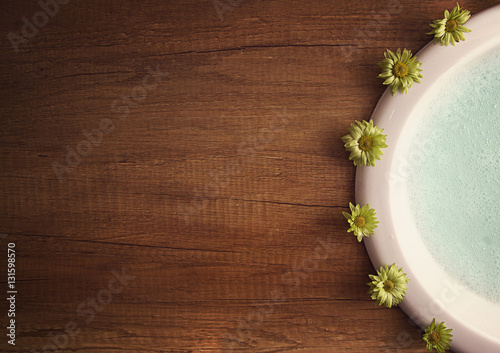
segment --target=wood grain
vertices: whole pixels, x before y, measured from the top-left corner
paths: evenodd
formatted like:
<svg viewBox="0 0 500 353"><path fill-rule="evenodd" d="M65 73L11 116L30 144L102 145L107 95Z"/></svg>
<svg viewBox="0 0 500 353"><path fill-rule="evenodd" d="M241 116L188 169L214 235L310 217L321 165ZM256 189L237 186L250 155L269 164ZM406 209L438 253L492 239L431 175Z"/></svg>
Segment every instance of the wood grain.
<svg viewBox="0 0 500 353"><path fill-rule="evenodd" d="M0 346L4 352L263 352L426 352L421 335L400 309L379 308L367 295L367 275L374 271L364 247L348 234L341 211L354 199L354 171L340 140L353 120L368 119L384 88L376 77L384 49L406 47L416 52L430 40L428 23L454 5L454 1L296 1L230 0L212 1L72 1L60 6L38 33L19 45L17 54L9 39L9 32L22 36L23 18L30 20L42 9L35 1L5 1L2 5L0 74L1 114L0 227L2 252L14 241L17 253L16 347L9 345L4 334ZM475 0L460 4L474 13L500 2ZM0 313L7 324L5 300ZM2 255L1 266L5 269L8 261ZM224 6L217 13L214 3Z"/></svg>

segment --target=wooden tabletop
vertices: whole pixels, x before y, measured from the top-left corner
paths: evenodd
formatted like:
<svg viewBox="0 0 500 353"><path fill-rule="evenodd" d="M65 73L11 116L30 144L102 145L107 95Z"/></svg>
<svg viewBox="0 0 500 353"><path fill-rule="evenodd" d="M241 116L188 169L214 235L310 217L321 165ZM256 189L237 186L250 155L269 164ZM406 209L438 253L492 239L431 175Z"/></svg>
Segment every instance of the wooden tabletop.
<svg viewBox="0 0 500 353"><path fill-rule="evenodd" d="M415 53L431 40L429 23L454 6L456 1L269 0L135 1L4 0L1 13L1 83L0 228L3 301L0 314L5 328L15 319L15 347L9 329L2 329L0 352L292 352L297 353L342 352L426 352L420 333L399 308L379 308L367 293L368 274L375 272L365 249L350 232L342 213L354 199L355 170L340 140L354 120L368 119L385 88L377 77L385 49L409 48ZM500 2L495 0L463 1L459 4L475 13ZM7 278L8 256L15 259L15 278L15 283Z"/></svg>

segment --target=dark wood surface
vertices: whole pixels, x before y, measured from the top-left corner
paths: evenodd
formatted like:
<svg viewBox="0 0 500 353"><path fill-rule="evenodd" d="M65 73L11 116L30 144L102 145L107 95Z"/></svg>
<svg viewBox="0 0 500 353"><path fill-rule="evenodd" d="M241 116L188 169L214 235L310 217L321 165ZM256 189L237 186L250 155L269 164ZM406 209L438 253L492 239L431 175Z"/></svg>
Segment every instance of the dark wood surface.
<svg viewBox="0 0 500 353"><path fill-rule="evenodd" d="M354 120L368 119L384 89L377 76L384 49L409 48L415 53L430 41L428 24L456 3L452 1L363 1L359 0L315 1L224 0L218 1L69 1L44 19L38 2L6 0L1 3L1 135L0 177L2 289L7 291L7 243L16 243L16 346L8 345L7 330L2 330L0 351L13 352L217 352L426 352L421 335L400 309L379 308L367 295L368 274L374 271L363 245L346 232L347 224L341 213L354 198L355 167L349 162L340 138ZM475 13L500 1L461 1L461 5ZM2 326L7 325L8 300L1 305ZM31 27L28 22L38 21L40 28Z"/></svg>

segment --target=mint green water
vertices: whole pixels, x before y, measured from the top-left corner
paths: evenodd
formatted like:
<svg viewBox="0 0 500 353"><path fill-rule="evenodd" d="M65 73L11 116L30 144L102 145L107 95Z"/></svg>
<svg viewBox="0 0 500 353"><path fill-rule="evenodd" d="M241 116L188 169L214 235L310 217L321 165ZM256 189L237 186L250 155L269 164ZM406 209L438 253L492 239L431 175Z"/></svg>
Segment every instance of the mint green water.
<svg viewBox="0 0 500 353"><path fill-rule="evenodd" d="M411 148L420 158L409 159L411 167L408 182L411 204L418 230L431 253L453 277L472 290L494 302L500 302L500 48L496 48L480 58L455 71L443 80L442 86L422 115Z"/></svg>

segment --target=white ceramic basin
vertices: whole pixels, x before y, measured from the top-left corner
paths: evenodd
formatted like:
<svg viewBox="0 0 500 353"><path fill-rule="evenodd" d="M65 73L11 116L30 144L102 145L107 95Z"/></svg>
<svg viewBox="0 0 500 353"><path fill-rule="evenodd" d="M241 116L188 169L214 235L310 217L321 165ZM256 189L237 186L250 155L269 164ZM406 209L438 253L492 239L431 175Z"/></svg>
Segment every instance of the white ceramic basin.
<svg viewBox="0 0 500 353"><path fill-rule="evenodd" d="M407 295L400 306L409 317L423 329L435 318L439 322L444 321L448 327L453 329L453 351L459 353L500 353L500 304L472 291L450 275L434 258L428 250L417 230L408 201L408 192L406 180L407 165L411 151L409 151L416 117L429 98L436 94L439 81L446 72L468 63L494 48L500 48L500 4L473 16L465 25L473 31L466 34L466 41L457 43L456 47L435 45L431 42L417 54L424 77L421 84L415 83L406 95L398 93L393 98L389 89L385 92L373 113L372 118L377 126L384 129L389 147L383 150L385 154L375 167L357 167L356 182L356 202L362 205L368 203L375 209L380 223L373 236L365 239L365 244L374 267L378 270L382 265L395 263L402 268L411 280L408 285ZM492 278L498 282L500 278Z"/></svg>

